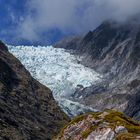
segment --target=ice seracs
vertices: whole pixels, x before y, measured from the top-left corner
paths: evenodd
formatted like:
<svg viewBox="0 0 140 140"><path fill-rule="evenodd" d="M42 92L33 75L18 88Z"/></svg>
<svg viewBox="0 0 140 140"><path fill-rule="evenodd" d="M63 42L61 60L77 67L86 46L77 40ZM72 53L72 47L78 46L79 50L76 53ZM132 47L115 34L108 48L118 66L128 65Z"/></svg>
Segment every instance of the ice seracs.
<svg viewBox="0 0 140 140"><path fill-rule="evenodd" d="M73 114L77 111L74 110L78 108L76 107L72 107L75 106L71 103L71 100L68 104L68 97L70 97L75 91L77 87L77 85L82 85L83 87L87 87L91 85L96 82L100 81L101 77L98 73L89 68L86 67L81 64L77 63L80 61L80 57L71 54L64 49L59 48L55 48L52 46L40 46L36 47L32 46L12 46L8 45L9 51L15 55L30 72L34 78L35 78L45 85L49 87L53 92L53 94L56 100L60 103L61 107L63 106L63 109L68 113L65 109L64 105L65 106L71 110L71 114ZM83 108L85 109L83 105L76 104L76 106L79 106L79 108Z"/></svg>

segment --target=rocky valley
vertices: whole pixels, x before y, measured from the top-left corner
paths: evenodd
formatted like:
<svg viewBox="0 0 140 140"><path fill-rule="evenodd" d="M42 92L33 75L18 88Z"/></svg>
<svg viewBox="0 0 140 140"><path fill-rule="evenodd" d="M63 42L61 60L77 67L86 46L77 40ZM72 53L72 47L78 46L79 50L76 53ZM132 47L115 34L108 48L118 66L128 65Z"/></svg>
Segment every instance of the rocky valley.
<svg viewBox="0 0 140 140"><path fill-rule="evenodd" d="M54 97L64 111L71 117L73 117L79 114L84 113L88 111L93 111L95 110L78 102L74 102L71 98L76 95L75 94L76 91L85 87L88 87L92 85L92 83L97 83L102 80L102 75L99 74L93 70L82 65L83 64L78 64L81 59L80 57L71 54L64 49L59 48L55 48L51 46L37 46L39 47L31 46L8 46L10 52L14 54L24 65L30 72L32 76L51 89L54 96Z"/></svg>
<svg viewBox="0 0 140 140"><path fill-rule="evenodd" d="M0 140L140 140L140 0L0 0Z"/></svg>
<svg viewBox="0 0 140 140"><path fill-rule="evenodd" d="M53 46L20 46L4 45L1 41L0 48L0 101L0 128L1 133L0 138L3 140L41 140L51 139L60 140L117 140L140 139L140 123L135 121L140 121L140 25L132 23L119 24L113 21L105 21L98 28L82 36L75 36L66 38ZM72 118L71 122L67 123L71 120L68 118ZM16 59L13 55L17 57ZM117 112L119 111L124 113Z"/></svg>

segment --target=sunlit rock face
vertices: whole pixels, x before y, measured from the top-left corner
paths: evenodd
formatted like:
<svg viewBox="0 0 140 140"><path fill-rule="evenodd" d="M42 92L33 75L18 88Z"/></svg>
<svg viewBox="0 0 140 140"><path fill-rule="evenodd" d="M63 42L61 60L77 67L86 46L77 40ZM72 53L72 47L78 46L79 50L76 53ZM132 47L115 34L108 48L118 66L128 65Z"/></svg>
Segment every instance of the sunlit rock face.
<svg viewBox="0 0 140 140"><path fill-rule="evenodd" d="M81 85L84 89L84 87L88 87L97 82L101 81L102 76L98 74L98 73L91 69L86 67L79 63L81 59L79 56L75 56L71 54L64 49L59 48L55 48L51 46L44 47L40 46L36 47L32 46L8 46L10 52L14 54L30 72L34 78L50 88L53 92L53 94L55 98L59 103L62 108L68 115L73 116L74 116L80 113L91 110L93 111L93 109L77 103L70 101L71 96L72 96L77 88L77 86Z"/></svg>

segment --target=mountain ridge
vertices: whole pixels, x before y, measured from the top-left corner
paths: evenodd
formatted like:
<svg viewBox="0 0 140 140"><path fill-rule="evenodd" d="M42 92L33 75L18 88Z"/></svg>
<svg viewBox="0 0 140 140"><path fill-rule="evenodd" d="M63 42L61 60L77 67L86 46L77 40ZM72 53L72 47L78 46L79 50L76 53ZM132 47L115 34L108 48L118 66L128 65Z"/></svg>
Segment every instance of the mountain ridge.
<svg viewBox="0 0 140 140"><path fill-rule="evenodd" d="M59 129L66 123L69 121L69 118L63 113L54 99L51 90L41 84L33 78L32 78L30 74L24 67L19 60L15 58L12 54L9 53L7 47L0 41L0 131L1 131L0 135L0 139L5 140L29 140L34 139L38 140L42 139L51 139L54 135L58 133Z"/></svg>
<svg viewBox="0 0 140 140"><path fill-rule="evenodd" d="M124 112L130 116L134 118L139 120L138 116L140 110L138 108L139 104L138 100L139 96L138 97L140 86L140 46L140 28L139 24L133 24L133 22L129 22L124 24L119 24L113 21L105 21L98 27L94 31L90 31L83 37L81 37L76 40L72 38L67 41L67 38L59 42L54 46L58 48L62 46L66 49L70 50L70 52L80 55L84 58L80 63L88 67L90 67L99 73L103 75L104 81L103 81L97 85L95 84L92 86L83 90L79 95L86 95L82 101L75 98L73 99L97 109L102 110L107 109L105 108L112 109L116 109ZM131 110L133 105L133 114L130 110L131 107ZM103 90L99 91L102 87ZM72 47L68 47L72 45Z"/></svg>

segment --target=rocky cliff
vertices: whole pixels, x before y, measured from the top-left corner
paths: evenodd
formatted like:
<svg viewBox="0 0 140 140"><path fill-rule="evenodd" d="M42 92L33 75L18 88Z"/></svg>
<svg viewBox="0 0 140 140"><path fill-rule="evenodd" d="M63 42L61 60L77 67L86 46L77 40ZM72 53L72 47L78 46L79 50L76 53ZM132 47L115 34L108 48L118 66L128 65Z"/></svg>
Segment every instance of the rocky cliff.
<svg viewBox="0 0 140 140"><path fill-rule="evenodd" d="M84 37L77 36L79 37L70 37L63 40L59 42L54 46L57 47L62 47L68 49L74 50L81 55L84 55L83 63L87 66L89 66L93 68L102 73L106 73L110 72L113 76L120 74L121 77L124 73L129 73L135 70L138 66L140 55L140 25L135 24L131 23L123 24L119 24L115 22L111 21L109 21L101 24L98 28L93 31L89 31Z"/></svg>
<svg viewBox="0 0 140 140"><path fill-rule="evenodd" d="M118 112L111 110L106 110L105 112L91 113L80 116L79 116L74 119L66 126L62 129L60 133L54 140L131 140L129 139L135 140L139 140L140 138L140 123L138 123L123 115L123 113Z"/></svg>
<svg viewBox="0 0 140 140"><path fill-rule="evenodd" d="M7 47L0 41L0 140L48 140L58 133L59 129L69 120L67 116L61 111L53 97L51 92L48 88L44 86L34 79L32 78L30 74L24 67L13 55L9 53Z"/></svg>
<svg viewBox="0 0 140 140"><path fill-rule="evenodd" d="M123 111L128 115L140 121L139 117L140 111L139 105L140 95L139 97L140 91L140 27L139 23L136 23L131 21L127 22L129 23L119 24L113 21L106 21L93 31L91 31L83 37L79 37L66 39L56 44L55 47L63 47L71 50L75 53L83 57L81 63L88 67L92 68L103 75L104 75L103 81L95 85L93 82L93 86L84 89L80 92L77 93L76 97L80 97L83 96L83 99L74 98L74 100L78 100L78 101L97 109L102 110L106 108L114 108Z"/></svg>

